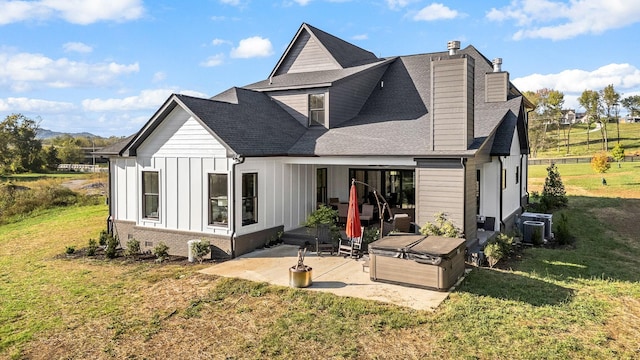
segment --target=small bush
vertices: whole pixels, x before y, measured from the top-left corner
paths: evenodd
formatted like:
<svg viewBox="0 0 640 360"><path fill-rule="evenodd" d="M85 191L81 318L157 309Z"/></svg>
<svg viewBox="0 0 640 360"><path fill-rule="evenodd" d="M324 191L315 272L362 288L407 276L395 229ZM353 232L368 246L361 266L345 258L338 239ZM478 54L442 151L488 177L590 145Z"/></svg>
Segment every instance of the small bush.
<svg viewBox="0 0 640 360"><path fill-rule="evenodd" d="M573 243L574 239L570 232L568 221L566 214L560 212L557 222L553 225L555 225L555 230L554 232L555 238L559 245L568 245Z"/></svg>
<svg viewBox="0 0 640 360"><path fill-rule="evenodd" d="M99 245L101 246L105 246L107 242L108 234L106 230L102 230L100 233L99 240Z"/></svg>
<svg viewBox="0 0 640 360"><path fill-rule="evenodd" d="M129 239L131 240L128 240L126 245L127 249L126 250L126 254L127 256L131 256L139 254L141 249L140 248L140 243L138 240L134 239Z"/></svg>
<svg viewBox="0 0 640 360"><path fill-rule="evenodd" d="M105 254L107 258L112 259L116 257L117 253L117 249L119 245L119 241L117 235L109 234L108 235L107 233Z"/></svg>
<svg viewBox="0 0 640 360"><path fill-rule="evenodd" d="M163 262L169 256L168 253L169 247L163 242L161 242L153 248L152 253L157 257L156 262Z"/></svg>
<svg viewBox="0 0 640 360"><path fill-rule="evenodd" d="M66 253L66 254L70 255L74 253L75 253L75 247L73 246L67 246L65 251Z"/></svg>
<svg viewBox="0 0 640 360"><path fill-rule="evenodd" d="M97 241L94 239L89 239L89 241L87 249L87 255L90 256L95 256L98 245Z"/></svg>
<svg viewBox="0 0 640 360"><path fill-rule="evenodd" d="M487 244L484 249L484 253L487 258L490 267L493 268L499 261L508 256L511 251L513 241L513 237L500 233L494 238L490 240Z"/></svg>
<svg viewBox="0 0 640 360"><path fill-rule="evenodd" d="M210 243L207 239L206 241L201 241L192 243L192 251L195 257L198 261L200 263L204 262L203 261L205 256L209 254L211 249L210 247Z"/></svg>
<svg viewBox="0 0 640 360"><path fill-rule="evenodd" d="M462 231L454 225L452 221L448 220L445 213L441 212L434 215L435 223L427 222L421 229L421 233L424 235L431 235L458 238L462 237Z"/></svg>

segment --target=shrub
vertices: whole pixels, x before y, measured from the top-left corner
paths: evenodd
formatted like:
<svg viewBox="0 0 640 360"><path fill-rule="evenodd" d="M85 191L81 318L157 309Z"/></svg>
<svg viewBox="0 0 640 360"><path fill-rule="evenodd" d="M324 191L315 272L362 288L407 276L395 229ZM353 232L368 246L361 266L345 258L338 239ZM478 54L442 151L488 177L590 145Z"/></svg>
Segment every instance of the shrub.
<svg viewBox="0 0 640 360"><path fill-rule="evenodd" d="M195 257L198 261L200 263L204 262L203 261L205 256L209 254L211 250L210 246L210 242L207 240L205 241L201 241L192 243L192 251Z"/></svg>
<svg viewBox="0 0 640 360"><path fill-rule="evenodd" d="M97 241L94 239L89 239L89 241L87 249L87 255L90 256L95 256L98 245Z"/></svg>
<svg viewBox="0 0 640 360"><path fill-rule="evenodd" d="M117 235L109 234L107 234L106 240L106 244L105 255L107 258L112 259L116 257L117 253L117 248L119 245L119 241Z"/></svg>
<svg viewBox="0 0 640 360"><path fill-rule="evenodd" d="M125 253L127 256L131 256L136 255L140 253L140 243L138 240L134 239L129 239L126 244L127 248Z"/></svg>
<svg viewBox="0 0 640 360"><path fill-rule="evenodd" d="M547 175L541 197L540 202L545 211L550 209L566 207L568 203L568 197L567 199L565 188L558 170L554 163L547 167Z"/></svg>
<svg viewBox="0 0 640 360"><path fill-rule="evenodd" d="M568 221L566 214L560 212L557 222L553 225L555 225L555 230L554 232L555 238L559 245L568 245L573 243L574 239L570 232L569 228Z"/></svg>
<svg viewBox="0 0 640 360"><path fill-rule="evenodd" d="M74 253L75 253L75 247L73 246L67 246L65 251L67 255L68 254L70 255Z"/></svg>
<svg viewBox="0 0 640 360"><path fill-rule="evenodd" d="M335 225L337 219L339 215L338 211L324 205L320 205L320 207L311 213L306 220L304 225L308 227L315 227L320 224Z"/></svg>
<svg viewBox="0 0 640 360"><path fill-rule="evenodd" d="M424 235L431 235L448 237L459 238L463 235L461 230L454 225L451 221L447 219L445 213L441 212L434 215L435 223L427 222L421 229L421 233Z"/></svg>
<svg viewBox="0 0 640 360"><path fill-rule="evenodd" d="M490 267L493 268L493 266L502 259L508 256L511 251L513 241L513 237L507 235L503 233L500 233L494 238L490 240L487 244L484 249L484 253L487 258Z"/></svg>
<svg viewBox="0 0 640 360"><path fill-rule="evenodd" d="M107 242L108 234L106 230L102 230L100 233L99 238L99 245L101 246L105 246Z"/></svg>
<svg viewBox="0 0 640 360"><path fill-rule="evenodd" d="M169 247L163 242L161 242L155 246L152 251L152 253L157 257L156 262L162 263L169 255L168 254Z"/></svg>

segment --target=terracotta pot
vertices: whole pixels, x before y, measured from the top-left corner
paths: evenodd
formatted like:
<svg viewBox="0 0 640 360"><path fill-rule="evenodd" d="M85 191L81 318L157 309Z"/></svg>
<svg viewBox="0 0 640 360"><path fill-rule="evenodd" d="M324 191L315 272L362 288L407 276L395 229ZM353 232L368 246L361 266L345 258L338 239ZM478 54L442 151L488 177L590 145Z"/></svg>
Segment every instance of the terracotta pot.
<svg viewBox="0 0 640 360"><path fill-rule="evenodd" d="M289 269L289 282L291 287L300 288L304 288L310 286L312 283L312 268L306 265L304 269L298 269L294 266Z"/></svg>

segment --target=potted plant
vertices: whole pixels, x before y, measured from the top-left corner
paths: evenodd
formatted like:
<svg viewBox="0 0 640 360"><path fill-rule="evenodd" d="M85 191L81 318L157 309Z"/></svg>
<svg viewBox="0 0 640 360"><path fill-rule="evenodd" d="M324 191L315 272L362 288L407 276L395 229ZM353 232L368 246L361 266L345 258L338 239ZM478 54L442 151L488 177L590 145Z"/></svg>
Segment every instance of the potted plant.
<svg viewBox="0 0 640 360"><path fill-rule="evenodd" d="M289 281L291 287L302 288L310 286L312 283L312 268L304 264L304 258L306 254L306 248L298 250L298 260L297 264L289 268Z"/></svg>

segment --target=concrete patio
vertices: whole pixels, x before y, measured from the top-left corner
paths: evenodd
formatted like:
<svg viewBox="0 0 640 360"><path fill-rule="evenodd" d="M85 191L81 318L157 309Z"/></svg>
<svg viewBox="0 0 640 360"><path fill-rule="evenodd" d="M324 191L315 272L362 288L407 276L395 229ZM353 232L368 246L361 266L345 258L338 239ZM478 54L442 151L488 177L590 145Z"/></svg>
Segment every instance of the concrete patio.
<svg viewBox="0 0 640 360"><path fill-rule="evenodd" d="M390 303L419 310L434 310L446 299L449 293L370 281L368 268L362 268L365 261L329 255L317 256L314 252L306 254L305 264L313 268L312 285L306 289L312 291L323 291L332 293L339 296L347 296ZM226 277L240 278L253 281L266 282L274 285L289 286L289 277L288 268L296 264L298 247L293 245L280 245L273 248L258 250L229 261L223 262L202 270L202 273Z"/></svg>

